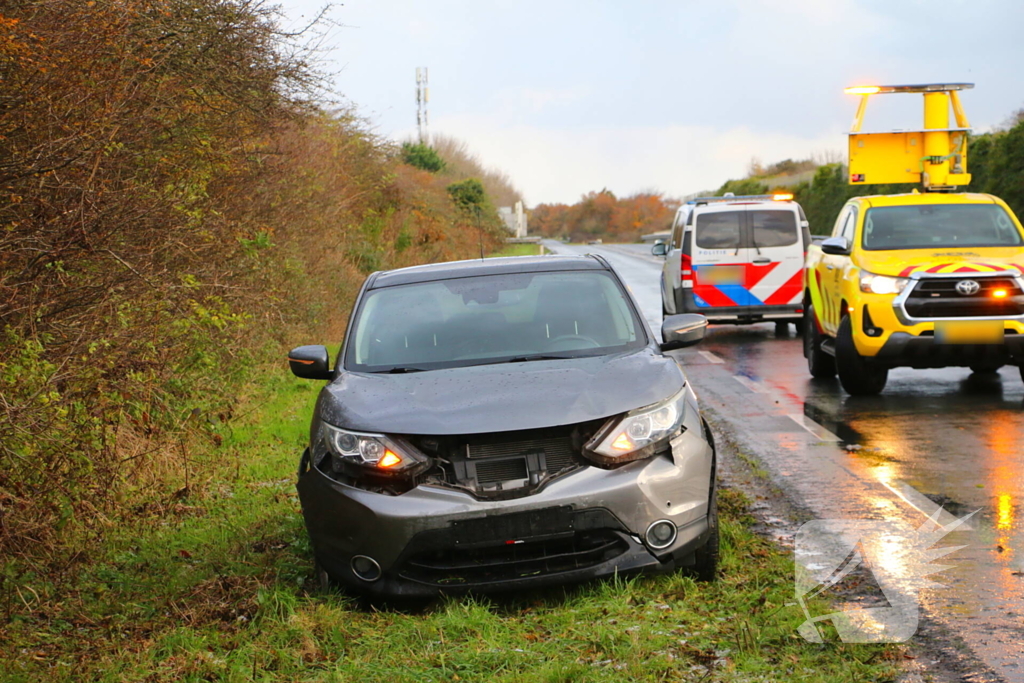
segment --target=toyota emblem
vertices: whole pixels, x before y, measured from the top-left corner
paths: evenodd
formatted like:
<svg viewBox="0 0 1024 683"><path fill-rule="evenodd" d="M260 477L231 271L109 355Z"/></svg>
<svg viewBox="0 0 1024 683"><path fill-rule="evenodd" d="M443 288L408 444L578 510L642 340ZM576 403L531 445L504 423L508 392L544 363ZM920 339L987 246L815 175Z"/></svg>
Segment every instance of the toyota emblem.
<svg viewBox="0 0 1024 683"><path fill-rule="evenodd" d="M955 287L956 291L961 295L966 296L971 296L976 294L980 291L981 287L979 283L973 280L966 279L958 282Z"/></svg>

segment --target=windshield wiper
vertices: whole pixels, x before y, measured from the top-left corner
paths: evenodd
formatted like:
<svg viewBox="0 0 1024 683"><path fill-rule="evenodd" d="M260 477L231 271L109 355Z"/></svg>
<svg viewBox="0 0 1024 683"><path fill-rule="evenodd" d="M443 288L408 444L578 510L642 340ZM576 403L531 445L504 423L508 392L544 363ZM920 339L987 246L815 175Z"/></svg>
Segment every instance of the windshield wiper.
<svg viewBox="0 0 1024 683"><path fill-rule="evenodd" d="M401 374L419 372L425 371L427 369L408 366L395 366L384 370L379 371L379 373L388 374Z"/></svg>
<svg viewBox="0 0 1024 683"><path fill-rule="evenodd" d="M508 359L505 363L527 362L549 360L558 360L576 358L580 356L574 355L563 355L541 354L535 354L533 355L529 355L519 356Z"/></svg>

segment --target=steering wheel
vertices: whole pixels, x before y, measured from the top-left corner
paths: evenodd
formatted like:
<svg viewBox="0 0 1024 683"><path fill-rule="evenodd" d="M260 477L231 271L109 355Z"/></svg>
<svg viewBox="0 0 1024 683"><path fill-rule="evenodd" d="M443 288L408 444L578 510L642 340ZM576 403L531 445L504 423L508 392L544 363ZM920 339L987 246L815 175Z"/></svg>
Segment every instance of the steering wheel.
<svg viewBox="0 0 1024 683"><path fill-rule="evenodd" d="M579 335L563 335L550 340L543 348L544 352L577 350L591 348L598 348L602 345L590 337ZM577 344L570 344L566 345L565 342L583 342L586 346L581 346Z"/></svg>

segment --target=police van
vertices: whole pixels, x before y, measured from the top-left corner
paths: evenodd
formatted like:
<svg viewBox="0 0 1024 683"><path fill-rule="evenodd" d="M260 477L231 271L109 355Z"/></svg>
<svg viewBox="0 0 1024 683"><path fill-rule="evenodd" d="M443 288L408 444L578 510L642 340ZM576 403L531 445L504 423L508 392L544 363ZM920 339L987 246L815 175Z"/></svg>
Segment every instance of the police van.
<svg viewBox="0 0 1024 683"><path fill-rule="evenodd" d="M692 199L679 208L673 222L670 241L655 243L651 253L665 258L662 277L663 316L700 312L712 323L745 324L775 321L777 331L784 331L790 321L799 327L802 316L802 265L811 240L808 222L802 208L788 194L737 196L727 194L722 197L703 197Z"/></svg>

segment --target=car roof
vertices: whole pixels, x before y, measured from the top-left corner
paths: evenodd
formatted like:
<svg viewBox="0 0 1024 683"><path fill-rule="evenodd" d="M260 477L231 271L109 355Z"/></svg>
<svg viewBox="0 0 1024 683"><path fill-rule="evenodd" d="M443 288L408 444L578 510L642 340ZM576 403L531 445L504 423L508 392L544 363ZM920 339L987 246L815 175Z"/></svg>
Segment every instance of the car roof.
<svg viewBox="0 0 1024 683"><path fill-rule="evenodd" d="M467 260L429 264L379 272L372 275L367 287L373 289L406 284L498 274L579 270L611 270L603 258L590 254L579 256L525 256Z"/></svg>
<svg viewBox="0 0 1024 683"><path fill-rule="evenodd" d="M950 193L928 192L926 193L908 193L904 194L867 196L854 198L855 201L860 201L871 207L906 206L913 205L982 203L987 204L996 203L995 198L991 195L979 193Z"/></svg>
<svg viewBox="0 0 1024 683"><path fill-rule="evenodd" d="M753 208L764 208L769 207L775 209L787 209L795 212L799 212L798 203L791 201L759 200L738 200L735 202L725 202L709 204L698 204L693 208L694 212L706 213L730 211L743 211Z"/></svg>

